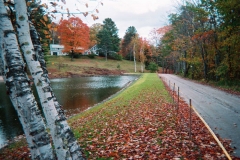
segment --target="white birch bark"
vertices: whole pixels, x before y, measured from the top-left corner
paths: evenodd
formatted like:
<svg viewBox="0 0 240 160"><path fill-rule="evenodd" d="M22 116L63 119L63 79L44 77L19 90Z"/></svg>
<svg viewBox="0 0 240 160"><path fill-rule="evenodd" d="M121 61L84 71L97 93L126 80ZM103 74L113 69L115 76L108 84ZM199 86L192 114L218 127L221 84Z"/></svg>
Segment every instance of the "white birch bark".
<svg viewBox="0 0 240 160"><path fill-rule="evenodd" d="M44 71L38 59L39 58L36 54L35 51L40 51L39 47L40 43L35 45L35 50L34 49L30 35L29 23L28 19L26 3L25 0L15 0L16 19L18 27L17 26L18 35L18 39L26 61L29 69L33 78L37 91L43 110L53 141L55 148L56 153L59 160L66 159L70 160L73 159L83 159L81 150L77 143L77 142L68 124L64 115L58 113L55 107L56 102L54 102L54 98L50 84L50 82L47 75Z"/></svg>
<svg viewBox="0 0 240 160"><path fill-rule="evenodd" d="M19 50L19 46L17 40L11 21L8 17L6 9L4 5L3 0L0 0L0 19L1 23L0 28L0 40L1 58L3 66L4 79L7 89L7 93L8 93L14 107L18 114L19 119L23 127L31 153L32 159L53 159L52 146L51 148L50 140L46 131L45 125L30 87L28 78L25 71L25 64L23 60L22 56Z"/></svg>
<svg viewBox="0 0 240 160"><path fill-rule="evenodd" d="M41 76L45 77L48 82L51 94L52 94L52 98L54 102L54 104L59 116L62 117L59 119L66 120L66 118L64 114L64 109L63 111L62 107L57 100L56 96L55 96L53 91L52 90L50 85L50 81L48 76L48 72L46 66L46 62L45 62L43 50L41 45L39 35L37 31L33 25L31 23L30 26L30 34L34 48L35 54L36 54L36 58L39 62L43 71L43 75Z"/></svg>
<svg viewBox="0 0 240 160"><path fill-rule="evenodd" d="M1 34L0 32L0 76L3 75L4 68L3 67L3 62L2 58L3 50L2 46L3 42L3 34L2 30L0 30ZM0 12L1 14L1 10Z"/></svg>

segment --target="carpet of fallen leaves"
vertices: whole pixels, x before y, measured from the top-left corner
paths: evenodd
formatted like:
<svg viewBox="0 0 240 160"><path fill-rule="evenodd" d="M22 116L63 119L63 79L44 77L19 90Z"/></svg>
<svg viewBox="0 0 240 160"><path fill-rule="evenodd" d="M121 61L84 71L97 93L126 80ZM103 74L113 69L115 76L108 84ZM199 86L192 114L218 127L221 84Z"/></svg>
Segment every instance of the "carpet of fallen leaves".
<svg viewBox="0 0 240 160"><path fill-rule="evenodd" d="M129 98L118 96L107 102L94 111L87 112L80 117L74 119L74 118L69 121L79 142L87 159L136 159L147 160L172 159L176 160L185 159L193 160L197 159L216 160L222 160L227 159L223 152L199 118L192 112L191 133L190 137L189 112L189 107L185 102L180 100L179 105L171 103L167 97L167 91L163 92L163 86L159 88L160 82L158 79L159 83L151 84L145 87L136 86L139 88L138 89L126 90L124 95L129 95ZM29 159L29 150L25 147L20 147L14 150L7 149L1 152L0 153L0 159ZM229 153L231 153L230 142L219 138ZM239 159L235 157L231 157L234 159Z"/></svg>
<svg viewBox="0 0 240 160"><path fill-rule="evenodd" d="M30 155L30 150L27 145L27 144L24 139L23 141L24 141L22 145L18 147L9 147L9 146L0 150L0 160L31 160Z"/></svg>
<svg viewBox="0 0 240 160"><path fill-rule="evenodd" d="M192 113L191 132L191 137L190 134L189 107L184 101L180 100L179 105L167 102L165 97L162 96L162 91L158 89L158 87L153 85L152 87L142 89L138 95L127 102L125 99L117 98L104 104L105 106L99 110L88 115L73 121L71 125L74 129L79 142L83 148L85 154L88 159L108 158L117 159L173 159L177 160L184 159L227 159L222 150L202 122L195 113ZM230 141L221 140L228 152L233 152L229 145Z"/></svg>

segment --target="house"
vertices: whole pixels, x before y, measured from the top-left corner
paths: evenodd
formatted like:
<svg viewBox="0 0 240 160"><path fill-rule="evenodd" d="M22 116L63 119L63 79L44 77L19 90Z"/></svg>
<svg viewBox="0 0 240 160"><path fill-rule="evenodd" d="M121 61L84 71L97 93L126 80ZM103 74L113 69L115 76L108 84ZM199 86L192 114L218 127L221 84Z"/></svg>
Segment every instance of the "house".
<svg viewBox="0 0 240 160"><path fill-rule="evenodd" d="M50 44L50 49L51 55L55 55L59 56L63 55L67 55L67 53L62 52L64 48L64 46L63 45L55 44Z"/></svg>
<svg viewBox="0 0 240 160"><path fill-rule="evenodd" d="M96 55L99 55L98 50L98 49L97 45L94 45L94 46L84 52L83 55L88 55L92 53Z"/></svg>

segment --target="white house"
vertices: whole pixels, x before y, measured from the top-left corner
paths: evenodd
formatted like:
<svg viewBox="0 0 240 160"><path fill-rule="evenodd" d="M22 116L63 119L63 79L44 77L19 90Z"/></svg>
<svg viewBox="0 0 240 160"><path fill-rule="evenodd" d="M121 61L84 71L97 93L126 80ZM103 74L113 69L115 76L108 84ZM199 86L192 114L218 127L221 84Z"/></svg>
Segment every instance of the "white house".
<svg viewBox="0 0 240 160"><path fill-rule="evenodd" d="M84 55L88 55L92 53L96 55L99 55L97 45L94 45L93 47L87 50L82 54Z"/></svg>
<svg viewBox="0 0 240 160"><path fill-rule="evenodd" d="M63 55L67 55L67 53L63 53L62 50L63 52L64 46L63 45L55 44L50 44L50 49L51 55L57 55L58 56Z"/></svg>

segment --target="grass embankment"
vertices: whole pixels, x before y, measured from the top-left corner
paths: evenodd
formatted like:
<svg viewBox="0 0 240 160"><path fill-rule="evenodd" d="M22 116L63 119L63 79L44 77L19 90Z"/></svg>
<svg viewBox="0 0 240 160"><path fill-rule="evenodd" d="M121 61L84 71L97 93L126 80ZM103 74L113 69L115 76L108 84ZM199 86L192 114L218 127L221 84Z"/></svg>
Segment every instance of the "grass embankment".
<svg viewBox="0 0 240 160"><path fill-rule="evenodd" d="M110 59L106 61L104 57L99 57L97 56L93 59L91 59L86 56L82 56L79 58L71 60L72 59L68 56L47 56L47 66L49 73L50 78L61 77L82 76L104 75L118 75L124 73L133 73L134 71L134 65L133 61L129 61L125 60L120 61L114 60L110 60ZM137 71L139 74L140 68L140 64L141 63L137 62Z"/></svg>
<svg viewBox="0 0 240 160"><path fill-rule="evenodd" d="M128 88L110 100L99 105L69 119L69 123L72 128L77 139L87 159L175 159L226 159L222 151L201 121L195 114L192 114L192 120L191 139L189 136L189 107L181 100L178 111L171 103L172 99L157 75L148 73L143 75L141 78ZM29 159L29 149L24 145L13 145L0 151L0 159ZM229 144L223 141L226 148L230 151Z"/></svg>
<svg viewBox="0 0 240 160"><path fill-rule="evenodd" d="M170 97L156 74L144 74L138 81L114 98L96 107L86 111L77 116L74 117L69 120L70 125L73 127L75 135L84 149L86 155L89 159L100 157L129 157L133 154L136 155L133 150L127 150L134 147L137 150L141 150L142 145L146 146L151 143L155 143L149 134L152 133L156 134L162 132L164 129L166 124L159 122L159 117L166 116L167 112L163 112L158 116L155 115L161 110L161 106L165 105L171 101ZM161 143L160 140L156 139L156 144ZM139 141L138 146L133 142ZM146 153L150 155L150 148Z"/></svg>
<svg viewBox="0 0 240 160"><path fill-rule="evenodd" d="M191 140L188 133L189 131L188 124L189 110L185 103L181 101L181 106L179 109L179 114L177 115L176 108L172 105L170 96L166 90L163 84L159 79L156 74L144 74L138 81L114 98L96 107L82 113L70 119L69 122L73 129L75 135L84 151L85 155L88 159L171 159L175 158L180 159L225 159L225 157L221 150L217 145L213 138L197 116L193 113L192 128L192 136Z"/></svg>

